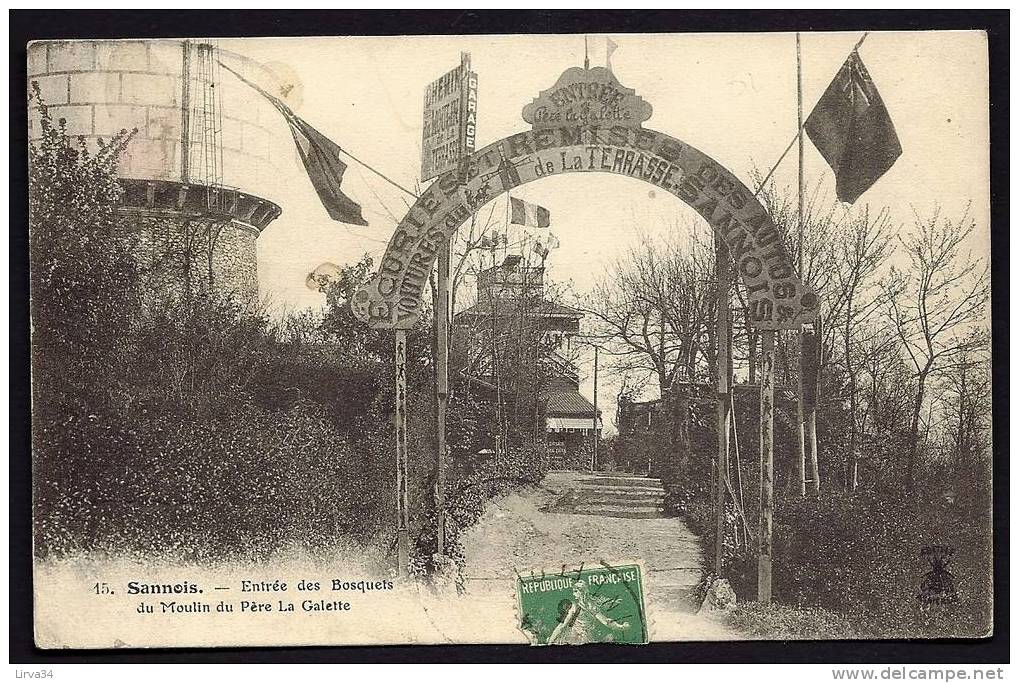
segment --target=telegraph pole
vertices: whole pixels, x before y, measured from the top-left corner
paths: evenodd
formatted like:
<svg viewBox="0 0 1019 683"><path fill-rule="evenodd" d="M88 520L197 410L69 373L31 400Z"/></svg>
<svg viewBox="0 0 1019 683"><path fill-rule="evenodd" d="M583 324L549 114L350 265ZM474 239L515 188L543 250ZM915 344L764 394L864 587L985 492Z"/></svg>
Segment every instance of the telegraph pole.
<svg viewBox="0 0 1019 683"><path fill-rule="evenodd" d="M715 576L721 577L723 569L723 557L729 466L728 460L729 448L730 404L729 392L730 376L730 318L729 303L730 271L727 248L719 236L715 234L715 259L717 286L716 333L717 345L717 434L716 477L717 481L715 555Z"/></svg>
<svg viewBox="0 0 1019 683"><path fill-rule="evenodd" d="M594 408L593 415L593 445L591 465L592 473L596 470L598 458L598 377L599 352L599 347L594 345L594 378L593 401Z"/></svg>

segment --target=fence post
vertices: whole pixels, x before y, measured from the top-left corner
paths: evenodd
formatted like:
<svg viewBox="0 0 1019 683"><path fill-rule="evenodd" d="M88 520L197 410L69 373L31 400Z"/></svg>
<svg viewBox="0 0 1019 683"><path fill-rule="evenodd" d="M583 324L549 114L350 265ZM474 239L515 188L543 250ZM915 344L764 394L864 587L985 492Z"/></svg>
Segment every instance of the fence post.
<svg viewBox="0 0 1019 683"><path fill-rule="evenodd" d="M407 444L407 394L406 331L398 328L395 332L395 383L396 463L398 575L405 579L409 573L408 488L407 475L408 465Z"/></svg>
<svg viewBox="0 0 1019 683"><path fill-rule="evenodd" d="M773 497L774 480L773 473L773 456L775 353L775 330L762 330L762 352L760 414L760 472L761 476L759 535L758 580L758 601L765 604L770 603L772 598L772 567Z"/></svg>

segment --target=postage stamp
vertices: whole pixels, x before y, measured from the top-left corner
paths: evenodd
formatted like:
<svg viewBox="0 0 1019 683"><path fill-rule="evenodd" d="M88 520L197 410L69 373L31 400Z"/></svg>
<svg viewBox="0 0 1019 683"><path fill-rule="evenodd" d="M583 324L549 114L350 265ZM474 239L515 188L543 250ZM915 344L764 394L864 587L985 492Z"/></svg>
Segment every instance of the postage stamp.
<svg viewBox="0 0 1019 683"><path fill-rule="evenodd" d="M545 645L601 643L646 644L648 639L641 567L635 564L617 565L603 565L552 574L544 572L539 576L518 576L517 591L521 628L528 636L532 645Z"/></svg>

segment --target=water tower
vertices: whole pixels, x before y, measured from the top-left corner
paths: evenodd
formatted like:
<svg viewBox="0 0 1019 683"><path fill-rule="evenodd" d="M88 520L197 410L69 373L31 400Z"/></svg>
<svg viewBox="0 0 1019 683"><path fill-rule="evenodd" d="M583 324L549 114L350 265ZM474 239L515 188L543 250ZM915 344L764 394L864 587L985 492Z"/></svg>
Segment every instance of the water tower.
<svg viewBox="0 0 1019 683"><path fill-rule="evenodd" d="M39 41L28 45L28 81L37 83L54 119L65 119L68 135L82 136L91 148L122 130L138 129L119 162L118 174L124 192L117 212L139 239L139 260L156 292L178 295L210 288L250 303L258 298L256 241L261 231L282 213L280 207L262 195L277 187L280 173L292 163L295 151L280 115L263 97L221 67L222 63L275 95L288 91L271 69L202 40L98 41ZM30 112L30 138L39 136L38 111Z"/></svg>

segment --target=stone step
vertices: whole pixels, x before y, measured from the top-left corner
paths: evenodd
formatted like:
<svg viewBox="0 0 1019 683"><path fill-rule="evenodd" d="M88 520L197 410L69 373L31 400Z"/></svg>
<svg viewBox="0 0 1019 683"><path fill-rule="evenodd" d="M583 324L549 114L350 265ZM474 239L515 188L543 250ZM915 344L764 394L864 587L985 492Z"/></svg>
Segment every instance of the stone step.
<svg viewBox="0 0 1019 683"><path fill-rule="evenodd" d="M644 477L627 477L615 476L597 475L583 482L583 484L597 483L597 485L603 485L616 486L620 485L624 486L628 485L661 487L661 482L659 479Z"/></svg>
<svg viewBox="0 0 1019 683"><path fill-rule="evenodd" d="M606 483L598 479L589 479L585 481L578 482L578 487L585 488L618 488L622 489L633 488L652 488L656 490L665 490L665 487L652 481L637 481L625 483L614 483L616 484Z"/></svg>
<svg viewBox="0 0 1019 683"><path fill-rule="evenodd" d="M610 494L624 496L654 495L664 497L665 493L664 489L659 489L648 487L625 487L582 486L574 489L574 491L587 493Z"/></svg>
<svg viewBox="0 0 1019 683"><path fill-rule="evenodd" d="M648 518L661 517L663 513L663 508L656 506L630 505L590 504L579 504L572 510L576 514L596 515L600 516L632 518Z"/></svg>
<svg viewBox="0 0 1019 683"><path fill-rule="evenodd" d="M675 607L683 608L695 613L698 607L694 600L696 593L695 587L696 581L694 581L689 585L680 586L678 585L673 586L667 585L655 584L653 589L657 600L662 604L669 604Z"/></svg>
<svg viewBox="0 0 1019 683"><path fill-rule="evenodd" d="M659 496L643 494L636 496L620 496L615 494L589 493L582 493L572 498L579 504L598 504L635 506L645 506L664 507L664 496Z"/></svg>

